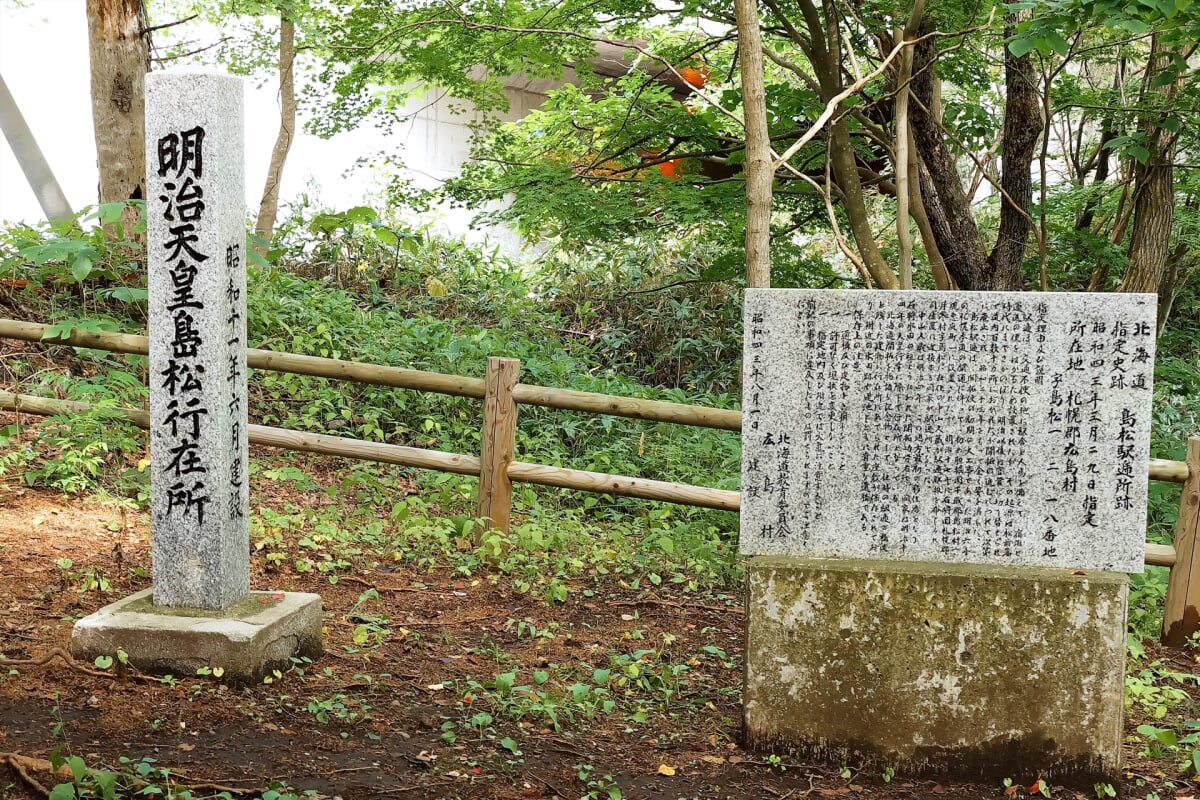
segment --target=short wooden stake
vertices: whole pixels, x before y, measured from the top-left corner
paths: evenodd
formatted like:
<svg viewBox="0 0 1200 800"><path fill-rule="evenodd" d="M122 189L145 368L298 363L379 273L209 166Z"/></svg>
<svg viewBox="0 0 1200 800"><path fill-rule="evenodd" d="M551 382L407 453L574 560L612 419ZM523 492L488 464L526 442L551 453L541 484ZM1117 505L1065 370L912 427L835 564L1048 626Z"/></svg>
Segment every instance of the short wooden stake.
<svg viewBox="0 0 1200 800"><path fill-rule="evenodd" d="M1188 477L1183 485L1174 544L1178 560L1170 573L1164 611L1162 642L1169 646L1182 647L1200 627L1200 544L1197 540L1200 535L1200 437L1191 437L1188 443L1187 455Z"/></svg>
<svg viewBox="0 0 1200 800"><path fill-rule="evenodd" d="M489 357L486 371L479 494L477 517L487 519L491 528L508 532L511 509L511 484L508 474L508 466L514 461L517 408L512 392L519 379L520 363L519 359Z"/></svg>

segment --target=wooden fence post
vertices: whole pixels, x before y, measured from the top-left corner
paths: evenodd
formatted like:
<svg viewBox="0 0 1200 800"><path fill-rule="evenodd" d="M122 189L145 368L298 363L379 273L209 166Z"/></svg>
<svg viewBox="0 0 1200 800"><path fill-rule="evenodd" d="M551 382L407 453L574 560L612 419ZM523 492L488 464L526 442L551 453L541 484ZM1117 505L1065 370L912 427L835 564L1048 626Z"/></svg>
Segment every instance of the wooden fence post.
<svg viewBox="0 0 1200 800"><path fill-rule="evenodd" d="M476 517L490 520L490 527L508 533L511 508L511 484L508 474L508 466L514 461L517 407L511 392L519 380L520 364L519 359L489 357L486 371L478 511Z"/></svg>
<svg viewBox="0 0 1200 800"><path fill-rule="evenodd" d="M1200 517L1200 437L1190 437L1188 444L1186 462L1188 466L1188 477L1183 485L1174 544L1177 562L1170 572L1165 602L1162 640L1165 645L1182 647L1193 633L1200 629Z"/></svg>

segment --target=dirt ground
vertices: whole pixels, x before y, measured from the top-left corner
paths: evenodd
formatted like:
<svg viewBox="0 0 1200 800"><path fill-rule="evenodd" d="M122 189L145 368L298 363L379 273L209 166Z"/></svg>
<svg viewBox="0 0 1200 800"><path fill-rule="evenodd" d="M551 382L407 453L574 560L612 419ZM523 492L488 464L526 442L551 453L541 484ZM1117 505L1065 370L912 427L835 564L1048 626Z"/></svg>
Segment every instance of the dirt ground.
<svg viewBox="0 0 1200 800"><path fill-rule="evenodd" d="M974 798L1006 796L999 782L988 786L858 772L853 765L818 765L773 759L739 749L742 613L735 594L684 595L662 585L649 594L612 584L574 590L562 605L510 591L508 583L414 570L404 566L357 566L331 586L325 574L270 571L259 554L254 560L254 589L319 591L327 616L326 655L265 684L232 688L209 676L181 676L172 684L52 658L42 665L24 665L0 682L0 750L43 759L55 749L82 757L89 766L116 768L120 758L151 758L199 796L215 794L212 783L253 796L274 780L324 796L347 798L776 798ZM37 660L67 645L72 622L104 604L149 585L148 515L101 502L20 487L12 482L0 485L0 649L8 660ZM559 713L560 731L532 709L540 699L535 675L606 662L614 650L634 656L647 647L686 667L686 680L640 721L621 713ZM1139 759L1133 742L1128 747L1127 797L1191 798L1198 787L1160 772L1170 764ZM5 797L39 797L39 792L8 761ZM515 668L523 685L506 693L486 683ZM1050 787L1053 797L1094 797L1093 793ZM1024 784L1008 796L1029 796L1033 776L1014 776ZM52 786L53 778L25 771L34 781ZM89 583L107 582L107 591L85 590ZM374 586L380 599L361 599Z"/></svg>

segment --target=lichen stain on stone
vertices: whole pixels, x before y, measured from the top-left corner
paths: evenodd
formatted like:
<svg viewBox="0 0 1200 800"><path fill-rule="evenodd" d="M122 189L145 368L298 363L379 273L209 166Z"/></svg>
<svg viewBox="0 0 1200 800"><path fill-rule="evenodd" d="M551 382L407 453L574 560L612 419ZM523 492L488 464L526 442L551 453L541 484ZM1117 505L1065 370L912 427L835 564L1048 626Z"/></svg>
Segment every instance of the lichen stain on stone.
<svg viewBox="0 0 1200 800"><path fill-rule="evenodd" d="M913 687L917 692L925 693L935 689L938 693L937 699L940 705L957 713L964 713L969 710L967 706L963 705L960 701L962 690L958 676L927 671L923 671L919 677L913 682ZM931 710L935 710L935 706L931 705Z"/></svg>
<svg viewBox="0 0 1200 800"><path fill-rule="evenodd" d="M795 700L802 700L803 695L809 688L811 681L810 673L806 668L785 664L780 671L780 682L785 686L790 697Z"/></svg>
<svg viewBox="0 0 1200 800"><path fill-rule="evenodd" d="M849 608L849 613L840 617L838 625L840 631L852 631L856 629L855 617L856 615L857 607L852 604Z"/></svg>
<svg viewBox="0 0 1200 800"><path fill-rule="evenodd" d="M973 658L967 643L968 636L977 637L981 627L978 622L963 621L958 631L958 644L954 654L956 664L968 673L972 671L970 665Z"/></svg>
<svg viewBox="0 0 1200 800"><path fill-rule="evenodd" d="M817 611L824 608L824 604L819 600L812 581L808 581L805 585L797 602L793 605L788 618L784 620L784 624L793 623L798 621L807 624L812 624L817 618Z"/></svg>
<svg viewBox="0 0 1200 800"><path fill-rule="evenodd" d="M881 602L884 608L892 608L890 592L876 575L868 572L864 586L864 595L870 600L874 602Z"/></svg>
<svg viewBox="0 0 1200 800"><path fill-rule="evenodd" d="M790 598L782 598L776 588L775 576L768 578L766 590L761 594L761 603L767 618L779 623L786 628L794 627L798 622L809 626L818 620L818 613L825 605L819 598L813 581L806 582L795 602L789 603Z"/></svg>

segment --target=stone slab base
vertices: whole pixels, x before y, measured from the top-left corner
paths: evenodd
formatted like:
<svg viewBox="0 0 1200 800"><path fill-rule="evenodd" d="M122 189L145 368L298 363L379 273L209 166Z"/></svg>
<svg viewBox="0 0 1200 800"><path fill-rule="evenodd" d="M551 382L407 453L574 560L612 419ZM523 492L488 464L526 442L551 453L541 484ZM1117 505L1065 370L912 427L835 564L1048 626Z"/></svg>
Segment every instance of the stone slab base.
<svg viewBox="0 0 1200 800"><path fill-rule="evenodd" d="M1073 574L1055 569L769 557L748 560L747 650L744 695L744 731L748 747L825 758L839 764L870 764L915 773L949 773L981 778L1044 776L1085 781L1113 778L1120 770L1128 581L1124 573Z"/></svg>
<svg viewBox="0 0 1200 800"><path fill-rule="evenodd" d="M125 651L132 666L144 672L190 677L201 667L222 667L225 679L232 681L257 681L274 669L288 668L292 657L318 657L322 652L322 606L319 594L252 592L247 598L221 611L154 606L150 588L107 606L75 623L69 647L73 658L89 661L100 655L114 655L119 648Z"/></svg>

